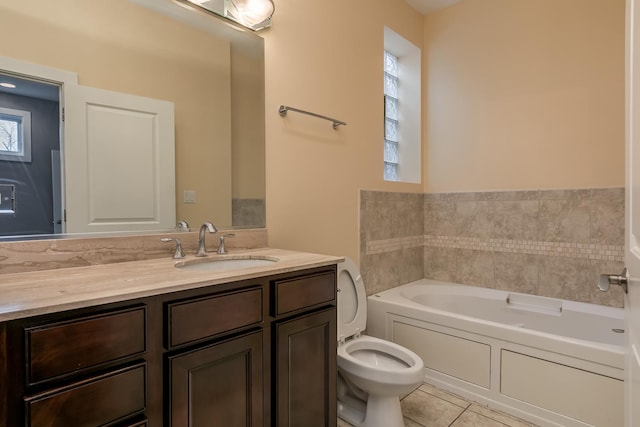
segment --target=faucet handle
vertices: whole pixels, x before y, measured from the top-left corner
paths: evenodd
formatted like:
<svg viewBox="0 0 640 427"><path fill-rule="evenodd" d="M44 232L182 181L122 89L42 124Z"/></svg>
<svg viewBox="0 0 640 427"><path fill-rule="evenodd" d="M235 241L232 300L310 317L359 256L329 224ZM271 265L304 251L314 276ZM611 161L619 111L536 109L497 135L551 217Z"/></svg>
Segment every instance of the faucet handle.
<svg viewBox="0 0 640 427"><path fill-rule="evenodd" d="M188 232L190 231L189 226L187 222L183 220L181 220L177 223L176 228L176 230L181 231Z"/></svg>
<svg viewBox="0 0 640 427"><path fill-rule="evenodd" d="M182 244L181 239L175 238L161 238L160 240L163 242L170 242L175 241L176 243L176 248L174 254L172 258L175 259L183 259L185 256L182 246Z"/></svg>
<svg viewBox="0 0 640 427"><path fill-rule="evenodd" d="M227 253L227 251L225 245L225 237L235 237L235 234L231 233L229 233L223 235L219 237L219 246L217 252L219 254L223 254Z"/></svg>

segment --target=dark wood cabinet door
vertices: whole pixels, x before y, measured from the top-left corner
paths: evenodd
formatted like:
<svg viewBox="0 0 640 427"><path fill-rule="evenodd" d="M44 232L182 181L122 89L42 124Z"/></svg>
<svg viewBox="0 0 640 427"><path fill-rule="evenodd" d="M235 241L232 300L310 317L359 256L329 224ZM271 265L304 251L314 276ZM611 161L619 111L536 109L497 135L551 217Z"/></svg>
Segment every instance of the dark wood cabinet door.
<svg viewBox="0 0 640 427"><path fill-rule="evenodd" d="M181 354L168 358L170 374L170 427L254 427L263 425L263 355L262 330L253 333Z"/></svg>
<svg viewBox="0 0 640 427"><path fill-rule="evenodd" d="M331 308L326 310L277 323L275 327L275 353L274 358L275 370L275 420L274 425L280 427L302 426L307 427L335 427L337 422L336 399L336 308Z"/></svg>

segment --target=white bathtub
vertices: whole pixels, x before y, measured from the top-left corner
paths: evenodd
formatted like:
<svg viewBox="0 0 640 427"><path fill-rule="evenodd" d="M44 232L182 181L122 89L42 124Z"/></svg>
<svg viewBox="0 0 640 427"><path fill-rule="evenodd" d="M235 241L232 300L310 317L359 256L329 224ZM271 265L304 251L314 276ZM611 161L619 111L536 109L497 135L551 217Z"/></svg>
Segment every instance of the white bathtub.
<svg viewBox="0 0 640 427"><path fill-rule="evenodd" d="M505 411L541 426L593 426L612 427L623 426L623 398L624 328L623 309L422 279L369 297L367 334L399 343L420 355L425 363L425 381L496 409Z"/></svg>

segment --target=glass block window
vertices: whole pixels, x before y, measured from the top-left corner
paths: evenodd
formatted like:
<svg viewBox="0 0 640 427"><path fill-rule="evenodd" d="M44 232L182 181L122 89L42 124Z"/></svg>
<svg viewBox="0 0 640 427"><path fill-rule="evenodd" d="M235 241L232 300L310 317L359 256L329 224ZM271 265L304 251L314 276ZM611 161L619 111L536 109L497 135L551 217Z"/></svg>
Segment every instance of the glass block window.
<svg viewBox="0 0 640 427"><path fill-rule="evenodd" d="M30 121L30 112L5 108L0 108L0 160L17 161L27 162L31 161Z"/></svg>
<svg viewBox="0 0 640 427"><path fill-rule="evenodd" d="M384 27L383 69L384 101L383 179L389 182L422 183L422 130L421 122L422 118L421 61L421 52L419 48L391 29Z"/></svg>
<svg viewBox="0 0 640 427"><path fill-rule="evenodd" d="M398 89L399 85L398 72L398 58L386 50L384 53L384 117L385 123L384 130L384 179L388 181L398 181L399 146L398 97Z"/></svg>

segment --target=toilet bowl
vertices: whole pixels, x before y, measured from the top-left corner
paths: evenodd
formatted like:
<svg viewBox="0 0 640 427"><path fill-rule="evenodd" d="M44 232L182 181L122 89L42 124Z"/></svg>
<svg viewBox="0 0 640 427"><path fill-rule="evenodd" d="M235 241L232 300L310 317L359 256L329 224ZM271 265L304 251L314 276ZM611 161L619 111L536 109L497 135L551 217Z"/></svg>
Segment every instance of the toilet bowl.
<svg viewBox="0 0 640 427"><path fill-rule="evenodd" d="M338 340L337 361L339 374L338 381L338 416L357 427L404 427L400 404L400 397L409 393L422 383L424 375L424 363L417 354L395 343L361 334L366 326L366 294L361 276L353 261L347 258L338 267Z"/></svg>

